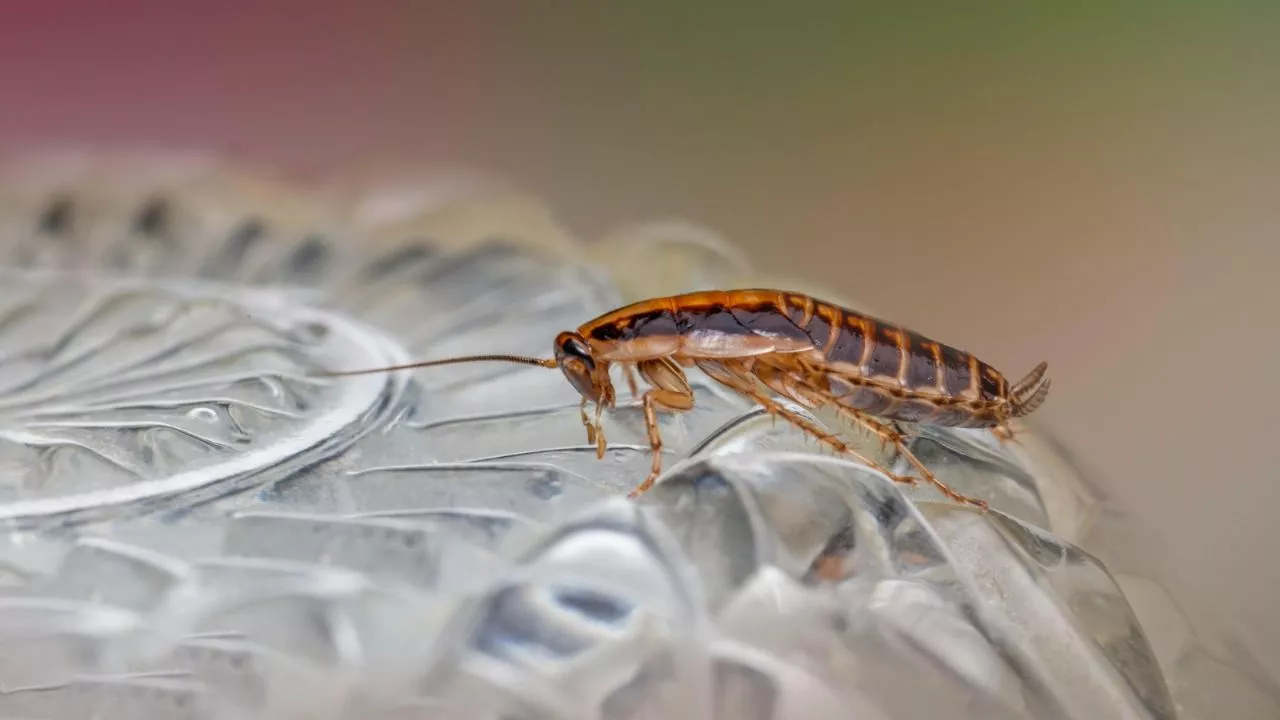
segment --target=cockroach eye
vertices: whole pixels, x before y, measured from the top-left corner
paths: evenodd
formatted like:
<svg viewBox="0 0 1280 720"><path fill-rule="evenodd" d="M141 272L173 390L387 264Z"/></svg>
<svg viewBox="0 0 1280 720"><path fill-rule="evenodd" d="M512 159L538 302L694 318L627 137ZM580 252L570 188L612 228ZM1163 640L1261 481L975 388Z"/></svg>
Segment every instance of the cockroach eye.
<svg viewBox="0 0 1280 720"><path fill-rule="evenodd" d="M595 361L591 354L590 348L581 337L570 333L563 333L557 340L555 352L557 361L564 367L567 359L577 360L587 372L593 372L595 368Z"/></svg>
<svg viewBox="0 0 1280 720"><path fill-rule="evenodd" d="M575 357L569 357L561 361L561 369L566 378L575 389L582 395L593 401L597 401L599 394L585 363Z"/></svg>

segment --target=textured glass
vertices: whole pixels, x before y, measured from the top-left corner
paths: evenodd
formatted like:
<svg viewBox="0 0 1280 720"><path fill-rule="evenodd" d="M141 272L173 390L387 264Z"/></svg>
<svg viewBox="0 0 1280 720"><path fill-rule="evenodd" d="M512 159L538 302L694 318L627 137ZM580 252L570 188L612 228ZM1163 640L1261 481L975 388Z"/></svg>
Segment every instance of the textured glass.
<svg viewBox="0 0 1280 720"><path fill-rule="evenodd" d="M462 352L549 354L553 335L632 298L698 288L771 284L710 230L675 221L618 228L598 243L578 244L537 201L474 178L351 178L304 190L201 158L84 158L71 155L8 167L0 194L0 521L0 718L760 718L921 718L1208 719L1228 694L1261 718L1280 717L1276 691L1234 644L1188 613L1152 573L1104 567L1112 509L1033 428L1005 447L983 432L913 429L912 448L949 485L992 502L990 514L945 502L931 487L908 488L818 445L694 372L697 408L662 420L667 473L651 493L634 502L623 497L650 467L642 413L627 392L602 420L611 446L602 460L586 442L576 396L559 373L525 366L471 365L323 380L315 369L356 369ZM832 417L817 416L864 452L906 471L903 461Z"/></svg>

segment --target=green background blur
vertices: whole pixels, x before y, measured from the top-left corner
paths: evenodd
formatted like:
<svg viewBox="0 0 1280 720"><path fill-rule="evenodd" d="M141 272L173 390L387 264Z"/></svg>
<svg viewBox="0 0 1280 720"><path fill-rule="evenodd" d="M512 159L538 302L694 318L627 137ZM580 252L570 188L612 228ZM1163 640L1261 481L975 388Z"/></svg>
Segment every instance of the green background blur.
<svg viewBox="0 0 1280 720"><path fill-rule="evenodd" d="M207 148L324 169L363 159L470 162L503 172L543 195L587 238L623 221L682 215L709 224L745 248L761 268L821 283L941 340L971 350L1015 376L1048 359L1055 389L1039 418L1067 447L1096 482L1138 518L1113 538L1115 568L1150 563L1231 623L1274 675L1280 677L1280 562L1275 509L1280 498L1280 292L1274 283L1280 244L1280 3L775 3L526 3L336 2L304 3L8 3L0 30L0 136L19 150L69 141Z"/></svg>

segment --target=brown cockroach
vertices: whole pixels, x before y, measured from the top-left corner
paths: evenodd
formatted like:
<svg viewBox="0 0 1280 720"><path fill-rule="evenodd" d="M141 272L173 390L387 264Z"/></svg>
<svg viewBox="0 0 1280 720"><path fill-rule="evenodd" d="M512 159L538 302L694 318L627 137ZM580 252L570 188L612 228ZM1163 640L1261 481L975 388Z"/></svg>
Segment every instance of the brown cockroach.
<svg viewBox="0 0 1280 720"><path fill-rule="evenodd" d="M682 368L696 367L712 380L750 399L840 453L847 453L895 480L914 485L918 479L897 474L862 455L809 419L775 402L768 391L808 408L826 407L893 445L919 474L951 499L985 508L986 502L961 495L936 478L910 451L901 433L885 423L908 422L960 428L990 428L1003 442L1014 437L1008 421L1028 415L1044 402L1050 386L1044 361L1015 383L976 357L893 324L800 293L767 289L696 292L644 300L607 313L555 337L553 358L543 359L509 355L482 355L450 358L375 369L330 373L326 376L363 374L468 362L497 361L560 369L580 396L582 421L601 458L607 445L600 427L601 409L615 407L615 390L609 374L612 365L621 366L633 395L638 395L635 371L651 386L640 398L653 458L650 473L628 496L634 498L648 490L660 474L662 445L656 411L683 412L694 407L694 394ZM587 403L595 403L594 419L587 413Z"/></svg>

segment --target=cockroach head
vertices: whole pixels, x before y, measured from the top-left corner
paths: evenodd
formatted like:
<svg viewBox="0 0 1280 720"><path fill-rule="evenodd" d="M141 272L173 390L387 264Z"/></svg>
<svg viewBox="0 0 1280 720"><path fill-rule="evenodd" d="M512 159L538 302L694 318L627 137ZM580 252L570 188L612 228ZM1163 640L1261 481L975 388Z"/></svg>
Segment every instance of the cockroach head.
<svg viewBox="0 0 1280 720"><path fill-rule="evenodd" d="M613 391L606 372L601 373L590 346L580 334L566 331L556 337L554 354L556 363L572 386L583 396L592 402L608 404L612 402Z"/></svg>

